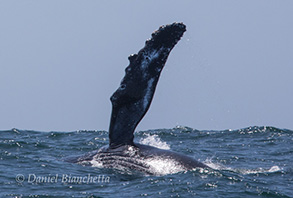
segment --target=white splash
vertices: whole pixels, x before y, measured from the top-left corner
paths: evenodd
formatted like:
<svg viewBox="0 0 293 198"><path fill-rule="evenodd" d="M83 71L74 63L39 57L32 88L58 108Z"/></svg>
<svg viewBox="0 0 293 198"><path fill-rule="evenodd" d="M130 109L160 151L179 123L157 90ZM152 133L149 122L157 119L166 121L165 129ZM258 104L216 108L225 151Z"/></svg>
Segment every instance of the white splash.
<svg viewBox="0 0 293 198"><path fill-rule="evenodd" d="M152 135L148 134L146 134L146 138L140 139L139 143L142 144L156 147L161 149L170 150L170 146L165 142L161 141L161 140L157 134Z"/></svg>
<svg viewBox="0 0 293 198"><path fill-rule="evenodd" d="M223 164L212 162L212 160L210 159L206 159L204 163L208 166L215 170L226 170L243 174L244 175L253 174L266 173L270 173L277 172L283 170L278 166L273 166L270 168L269 169L265 168L248 169L238 168L233 168L225 166Z"/></svg>
<svg viewBox="0 0 293 198"><path fill-rule="evenodd" d="M156 175L163 175L172 174L184 171L186 171L186 169L180 165L177 161L170 159L155 157L156 158L147 159L145 162L146 164L150 166L150 171Z"/></svg>
<svg viewBox="0 0 293 198"><path fill-rule="evenodd" d="M282 170L277 166L273 166L267 171L270 172L276 172Z"/></svg>
<svg viewBox="0 0 293 198"><path fill-rule="evenodd" d="M278 166L272 166L272 167L268 169L260 168L252 170L240 170L241 173L246 175L247 174L251 174L266 173L270 173L277 172L281 170Z"/></svg>
<svg viewBox="0 0 293 198"><path fill-rule="evenodd" d="M211 168L215 170L232 170L231 168L227 167L222 164L213 162L212 159L213 158L209 158L205 160L204 163L205 164Z"/></svg>

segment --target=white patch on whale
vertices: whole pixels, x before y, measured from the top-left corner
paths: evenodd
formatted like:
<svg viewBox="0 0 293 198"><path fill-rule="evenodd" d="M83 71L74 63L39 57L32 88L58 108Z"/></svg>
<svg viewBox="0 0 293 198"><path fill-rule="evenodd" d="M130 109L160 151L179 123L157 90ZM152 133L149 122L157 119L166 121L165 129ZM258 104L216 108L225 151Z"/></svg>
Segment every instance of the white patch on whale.
<svg viewBox="0 0 293 198"><path fill-rule="evenodd" d="M154 78L151 78L148 82L145 95L143 99L143 106L144 112L147 107L147 103L148 104L152 96L151 93L152 95L152 91L151 89L153 85L154 81Z"/></svg>
<svg viewBox="0 0 293 198"><path fill-rule="evenodd" d="M103 163L100 161L94 158L90 161L90 162L93 168L94 167L103 168Z"/></svg>
<svg viewBox="0 0 293 198"><path fill-rule="evenodd" d="M141 64L141 68L145 70L149 64L151 62L155 59L159 57L158 56L162 53L163 50L164 52L164 47L162 47L158 50L154 49L155 50L150 50L146 52L144 52L144 58Z"/></svg>

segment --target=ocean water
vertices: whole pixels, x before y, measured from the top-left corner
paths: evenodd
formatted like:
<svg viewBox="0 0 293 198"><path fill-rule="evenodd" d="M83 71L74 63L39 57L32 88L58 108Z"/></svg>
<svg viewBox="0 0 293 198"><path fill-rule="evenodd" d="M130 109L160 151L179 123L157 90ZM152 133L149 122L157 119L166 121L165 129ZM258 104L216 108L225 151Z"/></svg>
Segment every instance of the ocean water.
<svg viewBox="0 0 293 198"><path fill-rule="evenodd" d="M160 129L136 132L136 142L150 145L183 153L209 165L213 169L196 169L189 171L182 171L157 175L145 175L138 173L106 169L70 163L63 160L70 156L79 156L108 144L108 133L104 131L45 132L14 129L0 132L0 197L141 197L246 197L293 197L293 131L271 127L252 127L236 130L212 131L200 131L186 127L179 126L172 129Z"/></svg>

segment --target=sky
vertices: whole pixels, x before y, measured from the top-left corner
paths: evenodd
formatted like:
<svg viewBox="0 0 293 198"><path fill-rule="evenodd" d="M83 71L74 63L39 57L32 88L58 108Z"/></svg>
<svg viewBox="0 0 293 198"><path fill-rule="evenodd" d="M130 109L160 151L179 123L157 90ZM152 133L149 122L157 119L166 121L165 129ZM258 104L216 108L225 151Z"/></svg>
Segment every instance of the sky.
<svg viewBox="0 0 293 198"><path fill-rule="evenodd" d="M130 0L89 0L85 1L69 0L46 0L40 1L24 0L0 0L0 131L13 128L43 131L108 130L112 107L109 98L118 87L128 63L127 57L131 54L136 53L143 47L144 43L159 26L176 22L183 22L187 27L187 31L172 51L161 75L151 107L136 130L172 128L178 125L204 130L238 129L250 126L272 126L282 128L293 129L293 46L293 33L292 18L293 0L247 0L243 1L227 0L220 1L216 0L159 0L138 1Z"/></svg>

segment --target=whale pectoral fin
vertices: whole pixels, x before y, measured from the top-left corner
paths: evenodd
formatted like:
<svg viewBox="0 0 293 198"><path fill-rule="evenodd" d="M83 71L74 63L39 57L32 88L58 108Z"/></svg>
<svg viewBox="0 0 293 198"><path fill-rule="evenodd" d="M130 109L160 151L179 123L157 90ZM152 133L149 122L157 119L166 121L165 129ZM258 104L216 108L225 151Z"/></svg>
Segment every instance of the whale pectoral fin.
<svg viewBox="0 0 293 198"><path fill-rule="evenodd" d="M129 66L125 70L125 75L121 82L120 86L111 97L112 107L112 112L109 131L110 147L113 148L122 145L133 145L133 133L136 127L147 111L151 103L159 77L162 70L167 60L169 53L180 39L186 30L184 23L173 23L173 24L162 26L152 34L152 38L146 41L145 46L137 54L131 55L128 58L130 62Z"/></svg>

